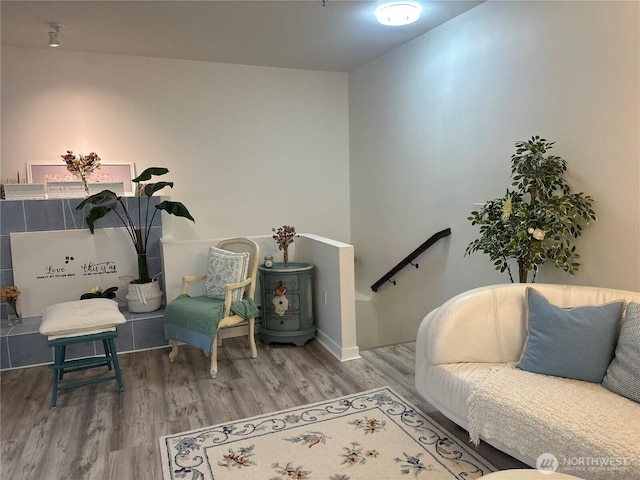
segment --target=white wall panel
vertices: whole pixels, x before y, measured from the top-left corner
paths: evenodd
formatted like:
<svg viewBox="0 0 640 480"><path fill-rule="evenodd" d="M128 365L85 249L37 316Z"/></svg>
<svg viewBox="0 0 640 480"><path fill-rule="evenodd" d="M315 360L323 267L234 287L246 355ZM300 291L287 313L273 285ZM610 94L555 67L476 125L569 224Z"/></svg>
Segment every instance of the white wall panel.
<svg viewBox="0 0 640 480"><path fill-rule="evenodd" d="M502 196L510 183L510 160L516 142L538 134L557 143L551 152L568 160L567 178L574 191L583 191L597 199L594 207L600 220L586 229L578 244L582 267L575 278L546 266L537 281L592 285L640 291L640 92L640 3L609 1L605 2L487 2L349 74L350 127L351 229L355 249L357 289L376 298L377 319L380 345L413 340L420 320L433 308L461 291L481 285L509 282L508 275L496 273L487 255L477 254L464 258L464 249L479 233L467 219L475 204ZM397 286L386 285L373 295L369 287L432 234L450 226L453 234L418 258L419 270L409 267L396 276Z"/></svg>
<svg viewBox="0 0 640 480"><path fill-rule="evenodd" d="M1 178L14 178L30 162L56 162L67 149L82 153L97 152L104 162L135 162L138 172L149 166L166 166L171 172L161 179L175 182L174 188L163 193L187 205L197 222L167 222L168 233L179 239L190 239L269 234L273 226L294 225L298 231L308 231L349 242L348 117L347 74L338 73L74 52L57 49L26 49L2 47Z"/></svg>

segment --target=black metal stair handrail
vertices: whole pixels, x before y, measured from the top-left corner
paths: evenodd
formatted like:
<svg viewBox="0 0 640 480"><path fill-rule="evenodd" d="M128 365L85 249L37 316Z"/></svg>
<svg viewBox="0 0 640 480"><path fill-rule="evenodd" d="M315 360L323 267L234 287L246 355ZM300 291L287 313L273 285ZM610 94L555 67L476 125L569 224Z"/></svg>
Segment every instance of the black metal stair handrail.
<svg viewBox="0 0 640 480"><path fill-rule="evenodd" d="M413 260L434 244L440 239L450 235L451 233L451 229L447 228L433 235L394 267L370 287L375 293L380 286L389 281L391 283L395 285L396 281L391 281L391 278L397 274L401 270L409 264L414 265L417 269L419 264L414 264Z"/></svg>

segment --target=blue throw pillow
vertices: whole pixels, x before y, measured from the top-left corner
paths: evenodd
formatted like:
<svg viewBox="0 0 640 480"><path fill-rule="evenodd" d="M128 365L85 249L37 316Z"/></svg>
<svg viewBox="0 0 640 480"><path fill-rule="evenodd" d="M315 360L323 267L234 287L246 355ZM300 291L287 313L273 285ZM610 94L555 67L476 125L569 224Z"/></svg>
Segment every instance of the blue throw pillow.
<svg viewBox="0 0 640 480"><path fill-rule="evenodd" d="M527 288L528 318L527 326L528 334L523 354L517 367L530 372L582 380L600 384L614 355L618 326L624 306L624 301L618 301L599 306L587 306L568 308L563 308L550 304L544 296L529 287Z"/></svg>

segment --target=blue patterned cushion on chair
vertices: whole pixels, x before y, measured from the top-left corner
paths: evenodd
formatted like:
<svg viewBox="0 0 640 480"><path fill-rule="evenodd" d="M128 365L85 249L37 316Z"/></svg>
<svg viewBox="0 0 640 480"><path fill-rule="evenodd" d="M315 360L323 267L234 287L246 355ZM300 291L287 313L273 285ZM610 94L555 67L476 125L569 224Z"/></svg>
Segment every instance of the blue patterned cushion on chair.
<svg viewBox="0 0 640 480"><path fill-rule="evenodd" d="M205 296L212 298L224 299L226 294L226 285L230 283L237 283L243 281L247 278L250 254L246 252L237 253L224 250L215 247L211 247L209 251L209 256L207 276L205 284ZM232 301L239 301L243 299L244 289L237 289L232 294Z"/></svg>
<svg viewBox="0 0 640 480"><path fill-rule="evenodd" d="M637 402L640 402L640 304L631 302L627 306L625 317L625 321L622 326L620 332L614 358L609 366L602 384L605 388Z"/></svg>

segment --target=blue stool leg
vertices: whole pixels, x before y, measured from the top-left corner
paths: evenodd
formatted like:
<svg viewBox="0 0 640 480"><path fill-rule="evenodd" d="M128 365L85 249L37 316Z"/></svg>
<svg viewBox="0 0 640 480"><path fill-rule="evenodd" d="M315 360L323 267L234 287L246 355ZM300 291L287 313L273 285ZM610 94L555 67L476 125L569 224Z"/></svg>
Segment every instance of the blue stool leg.
<svg viewBox="0 0 640 480"><path fill-rule="evenodd" d="M103 346L105 354L105 356L107 359L107 364L108 370L112 370L112 363L109 359L113 356L113 352L110 348L109 341L108 343L107 339L103 339Z"/></svg>
<svg viewBox="0 0 640 480"><path fill-rule="evenodd" d="M57 402L58 384L58 378L59 374L61 375L62 371L60 370L62 354L62 347L57 345L54 349L54 358L53 375L52 398L51 406L55 407Z"/></svg>
<svg viewBox="0 0 640 480"><path fill-rule="evenodd" d="M119 390L121 392L125 391L124 390L123 382L121 377L121 373L117 356L115 345L114 338L109 338L108 341L109 345L109 349L111 353L113 365Z"/></svg>
<svg viewBox="0 0 640 480"><path fill-rule="evenodd" d="M59 365L63 365L65 361L66 355L66 345L62 345L62 346L57 348L61 348L61 357L59 361L57 362ZM58 375L58 379L62 381L64 373L64 368L60 368L59 371Z"/></svg>

